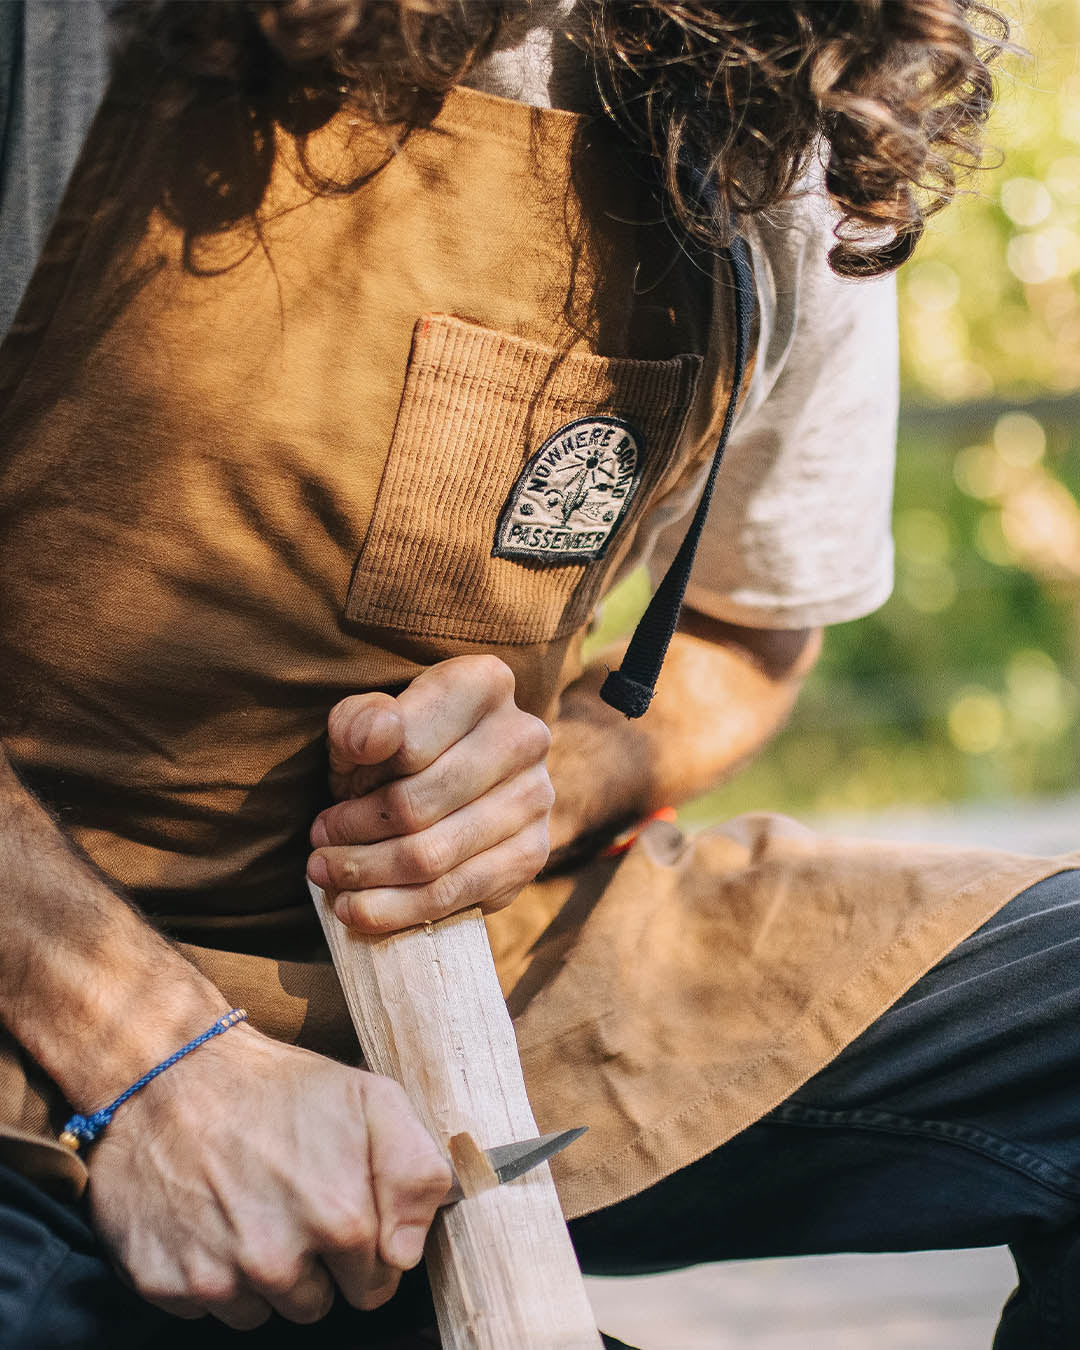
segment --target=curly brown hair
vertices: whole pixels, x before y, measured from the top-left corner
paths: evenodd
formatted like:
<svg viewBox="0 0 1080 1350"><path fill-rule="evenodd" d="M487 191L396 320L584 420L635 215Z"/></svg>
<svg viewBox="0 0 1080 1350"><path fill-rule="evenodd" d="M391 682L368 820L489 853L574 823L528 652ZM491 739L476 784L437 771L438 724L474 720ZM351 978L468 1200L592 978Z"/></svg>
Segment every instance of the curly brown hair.
<svg viewBox="0 0 1080 1350"><path fill-rule="evenodd" d="M974 0L578 0L570 35L590 56L599 106L652 156L664 200L685 231L710 244L723 245L741 220L765 211L792 195L813 159L821 159L826 189L840 210L830 265L842 276L870 275L892 270L910 256L929 217L955 194L958 171L979 166L980 134L993 102L992 60L1008 42L1008 23L994 8ZM252 153L265 167L277 128L300 139L348 103L404 135L432 119L447 91L527 19L531 0L196 0L135 1L122 7L145 39L150 37L195 101L207 84L232 90L252 103ZM356 184L319 181L319 191L348 191Z"/></svg>

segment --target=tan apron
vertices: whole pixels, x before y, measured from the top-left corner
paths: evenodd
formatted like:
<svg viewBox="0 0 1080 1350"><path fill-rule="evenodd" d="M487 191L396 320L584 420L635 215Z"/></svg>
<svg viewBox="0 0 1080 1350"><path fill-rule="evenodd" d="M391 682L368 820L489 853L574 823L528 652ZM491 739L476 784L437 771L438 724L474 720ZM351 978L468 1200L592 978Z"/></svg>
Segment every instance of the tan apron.
<svg viewBox="0 0 1080 1350"><path fill-rule="evenodd" d="M224 228L177 173L180 152L225 203L244 175L237 147L251 127L235 104L203 109L175 152L146 82L122 73L105 103L0 362L0 673L9 701L1 730L10 758L88 856L184 944L185 953L267 1032L348 1058L355 1053L342 1001L305 895L306 829L326 800L324 731L328 709L348 692L399 686L427 664L465 651L495 651L515 669L522 706L546 716L580 668L580 641L595 603L618 572L648 509L701 476L730 392L731 302L657 220L638 166L606 125L457 90L430 127L389 155L385 135L341 113L308 140L307 163L363 182L346 195L316 194L292 139L279 135L258 217ZM614 1202L715 1147L784 1098L1015 892L1069 863L820 840L784 820L756 817L688 843L669 826L652 827L626 857L532 886L490 928L541 1126L589 1123L591 1133L558 1161L557 1178L570 1216ZM574 426L633 429L632 492L556 539L558 553L606 541L597 558L500 556L500 539L540 451ZM82 1163L48 1141L67 1108L11 1044L0 1050L0 1157L69 1188L86 1179Z"/></svg>

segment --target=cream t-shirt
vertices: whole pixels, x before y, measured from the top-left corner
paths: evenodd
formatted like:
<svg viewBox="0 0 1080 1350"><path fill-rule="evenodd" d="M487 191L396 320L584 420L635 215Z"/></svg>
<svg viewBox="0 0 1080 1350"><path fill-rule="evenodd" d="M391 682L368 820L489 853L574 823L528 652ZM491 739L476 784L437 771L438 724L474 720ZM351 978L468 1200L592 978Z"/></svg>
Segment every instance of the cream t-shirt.
<svg viewBox="0 0 1080 1350"><path fill-rule="evenodd" d="M828 268L827 251L832 239L828 208L819 196L793 201L747 231L753 261L761 324L757 364L729 440L687 593L687 602L700 611L736 624L772 628L814 627L857 618L878 608L891 594L894 550L890 528L898 398L898 362L894 279L852 282L837 278ZM686 501L684 516L645 541L643 551L656 581L678 548L697 500Z"/></svg>

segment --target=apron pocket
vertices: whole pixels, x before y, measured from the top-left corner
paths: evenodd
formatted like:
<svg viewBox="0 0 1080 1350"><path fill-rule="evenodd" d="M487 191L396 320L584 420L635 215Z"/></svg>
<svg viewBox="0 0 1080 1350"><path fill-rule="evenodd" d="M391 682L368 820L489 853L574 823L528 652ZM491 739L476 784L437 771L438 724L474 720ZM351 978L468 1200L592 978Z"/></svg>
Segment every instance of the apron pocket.
<svg viewBox="0 0 1080 1350"><path fill-rule="evenodd" d="M629 541L653 489L670 465L695 390L701 359L690 354L656 362L561 352L444 315L422 317L414 332L404 392L371 523L353 572L345 607L347 621L428 637L517 644L545 642L572 633L587 621L606 575Z"/></svg>

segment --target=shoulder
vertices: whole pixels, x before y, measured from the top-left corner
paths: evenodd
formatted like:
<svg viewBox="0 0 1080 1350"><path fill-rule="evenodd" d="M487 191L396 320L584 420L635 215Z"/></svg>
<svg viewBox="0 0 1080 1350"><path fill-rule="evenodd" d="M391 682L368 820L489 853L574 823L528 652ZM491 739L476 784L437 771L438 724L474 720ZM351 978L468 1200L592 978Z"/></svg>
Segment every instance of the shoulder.
<svg viewBox="0 0 1080 1350"><path fill-rule="evenodd" d="M897 380L896 355L895 279L891 276L858 280L837 277L827 262L837 216L820 186L808 180L792 200L750 222L745 232L753 260L760 322L757 366L741 417L748 417L782 387L787 394L823 394L819 381L825 373L835 376L854 365L864 374L871 372L879 393L894 395ZM848 379L831 393L842 393Z"/></svg>

